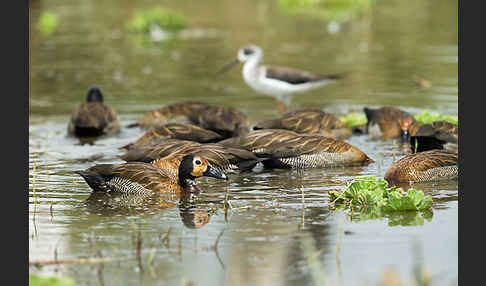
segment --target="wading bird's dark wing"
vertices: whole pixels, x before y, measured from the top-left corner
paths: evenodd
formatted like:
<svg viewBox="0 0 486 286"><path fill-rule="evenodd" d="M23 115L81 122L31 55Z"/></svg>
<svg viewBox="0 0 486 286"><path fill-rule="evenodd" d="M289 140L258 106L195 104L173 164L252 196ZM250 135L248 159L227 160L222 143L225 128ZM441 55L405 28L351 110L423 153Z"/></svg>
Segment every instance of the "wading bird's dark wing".
<svg viewBox="0 0 486 286"><path fill-rule="evenodd" d="M265 66L266 73L266 77L269 78L275 79L286 82L290 84L299 84L311 82L326 81L334 81L340 79L342 76L334 74L330 75L324 75L316 74L291 68L286 67L274 66Z"/></svg>

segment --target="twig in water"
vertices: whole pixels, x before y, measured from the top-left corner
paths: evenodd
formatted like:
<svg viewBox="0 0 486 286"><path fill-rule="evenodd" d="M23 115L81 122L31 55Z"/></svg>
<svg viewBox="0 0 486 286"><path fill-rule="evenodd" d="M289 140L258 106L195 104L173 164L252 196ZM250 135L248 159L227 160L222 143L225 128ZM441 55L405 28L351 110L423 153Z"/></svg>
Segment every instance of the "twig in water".
<svg viewBox="0 0 486 286"><path fill-rule="evenodd" d="M33 176L32 185L34 200L34 208L32 220L33 221L34 229L35 236L37 236L37 229L35 220L37 209L37 200L35 180L36 180L36 161L34 161L33 165Z"/></svg>
<svg viewBox="0 0 486 286"><path fill-rule="evenodd" d="M150 254L147 260L147 262L150 266L151 265L153 264L153 260L155 255L156 249L154 246L151 250Z"/></svg>
<svg viewBox="0 0 486 286"><path fill-rule="evenodd" d="M171 230L171 228L170 225L166 233L162 236L159 238L163 241L162 242L166 248L170 248L170 241L169 237Z"/></svg>
<svg viewBox="0 0 486 286"><path fill-rule="evenodd" d="M68 264L79 264L96 263L100 263L116 261L129 260L129 258L103 258L96 257L92 258L77 258L64 260L60 260L54 261L55 260L41 261L29 261L29 265L32 265L38 267L51 265Z"/></svg>
<svg viewBox="0 0 486 286"><path fill-rule="evenodd" d="M225 266L221 259L219 255L218 248L219 241L225 230L226 229L223 229L218 236L215 242L215 244L210 248L214 250L217 258L223 269L224 270L225 270Z"/></svg>
<svg viewBox="0 0 486 286"><path fill-rule="evenodd" d="M338 273L340 281L342 281L342 271L340 257L339 259L340 254L342 238L342 230L343 218L341 217L338 222L338 231L337 229L338 236L336 244L336 262L338 270Z"/></svg>
<svg viewBox="0 0 486 286"><path fill-rule="evenodd" d="M138 262L140 270L140 272L143 272L142 259L141 254L142 244L142 240L141 235L140 224L139 226L137 238L136 247L136 255Z"/></svg>
<svg viewBox="0 0 486 286"><path fill-rule="evenodd" d="M338 222L338 228L337 233L338 231L338 236L336 244L336 257L338 258L340 253L342 238L342 227L343 221L342 217L341 217Z"/></svg>
<svg viewBox="0 0 486 286"><path fill-rule="evenodd" d="M152 277L152 278L156 278L156 273L153 267L153 262L155 255L156 249L154 246L151 250L150 254L147 260L148 268Z"/></svg>
<svg viewBox="0 0 486 286"><path fill-rule="evenodd" d="M99 266L97 272L99 282L100 280L100 285L102 286L106 285L104 283L103 274L104 266L104 262L101 262ZM103 257L101 251L102 250L98 250L97 255L102 259Z"/></svg>
<svg viewBox="0 0 486 286"><path fill-rule="evenodd" d="M182 248L181 243L181 239L179 236L178 245L178 253L180 260L181 262L182 260Z"/></svg>
<svg viewBox="0 0 486 286"><path fill-rule="evenodd" d="M301 186L302 202L302 210L301 225L301 229L304 229L305 225L305 203L304 190L303 186Z"/></svg>
<svg viewBox="0 0 486 286"><path fill-rule="evenodd" d="M50 211L51 221L52 223L53 217L53 203L51 203L50 207Z"/></svg>

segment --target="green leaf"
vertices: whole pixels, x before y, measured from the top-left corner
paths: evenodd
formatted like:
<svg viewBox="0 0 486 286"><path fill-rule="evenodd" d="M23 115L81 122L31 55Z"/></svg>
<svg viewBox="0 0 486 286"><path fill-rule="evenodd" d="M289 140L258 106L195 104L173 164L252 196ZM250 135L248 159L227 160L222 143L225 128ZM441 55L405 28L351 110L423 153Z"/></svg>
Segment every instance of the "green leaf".
<svg viewBox="0 0 486 286"><path fill-rule="evenodd" d="M414 115L415 119L421 124L431 123L435 121L444 121L455 124L458 124L458 116L450 115L442 115L438 113L427 111L429 110L424 110L422 113Z"/></svg>
<svg viewBox="0 0 486 286"><path fill-rule="evenodd" d="M39 27L40 31L44 36L48 36L52 34L56 29L58 26L58 17L56 14L49 12L43 12L40 17L39 20Z"/></svg>
<svg viewBox="0 0 486 286"><path fill-rule="evenodd" d="M395 213L402 213L402 217L408 217L413 216L409 225L423 225L424 217L415 218L418 211L430 211L433 203L432 196L426 195L422 191L411 188L406 192L401 188L396 188L395 186L389 187L387 181L383 179L378 179L374 176L367 176L365 177L357 177L352 181L347 183L347 187L342 190L329 192L329 198L335 203L334 207L346 209L356 209L362 212L361 218L368 219L371 217L381 217ZM401 221L400 225L408 225ZM394 225L393 219L390 223ZM427 219L432 219L430 215ZM352 217L356 217L355 213Z"/></svg>
<svg viewBox="0 0 486 286"><path fill-rule="evenodd" d="M158 25L161 29L169 31L178 31L186 26L186 21L183 15L163 8L156 7L145 11L140 12L136 12L131 20L126 24L126 28L130 31L140 33L149 33L153 25Z"/></svg>
<svg viewBox="0 0 486 286"><path fill-rule="evenodd" d="M351 112L346 115L339 118L346 126L350 128L366 125L367 121L365 114L356 112Z"/></svg>
<svg viewBox="0 0 486 286"><path fill-rule="evenodd" d="M74 281L68 278L48 277L41 277L33 274L29 274L29 285L32 286L69 286L74 285Z"/></svg>

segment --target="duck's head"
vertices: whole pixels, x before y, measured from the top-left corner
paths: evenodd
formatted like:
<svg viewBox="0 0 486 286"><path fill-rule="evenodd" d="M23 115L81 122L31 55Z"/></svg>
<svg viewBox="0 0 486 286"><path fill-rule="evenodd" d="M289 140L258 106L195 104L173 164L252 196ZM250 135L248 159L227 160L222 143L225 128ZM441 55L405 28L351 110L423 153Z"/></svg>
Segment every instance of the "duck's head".
<svg viewBox="0 0 486 286"><path fill-rule="evenodd" d="M218 73L223 73L229 70L235 65L238 63L244 63L253 60L259 60L262 58L263 54L263 50L259 47L255 45L251 44L249 44L244 46L239 49L237 55L237 59L236 59L229 63L224 66Z"/></svg>
<svg viewBox="0 0 486 286"><path fill-rule="evenodd" d="M185 185L187 180L193 180L199 177L205 176L214 178L227 180L228 178L226 175L217 169L211 166L209 162L203 157L199 155L195 154L191 154L183 157L180 164L179 169L179 180L181 185Z"/></svg>
<svg viewBox="0 0 486 286"><path fill-rule="evenodd" d="M414 117L411 115L405 115L401 117L400 117L398 121L401 131L401 138L403 142L405 142L409 141L410 136L410 132L411 128L414 123Z"/></svg>
<svg viewBox="0 0 486 286"><path fill-rule="evenodd" d="M103 96L101 90L101 89L96 86L93 86L89 88L87 95L87 102L103 102Z"/></svg>

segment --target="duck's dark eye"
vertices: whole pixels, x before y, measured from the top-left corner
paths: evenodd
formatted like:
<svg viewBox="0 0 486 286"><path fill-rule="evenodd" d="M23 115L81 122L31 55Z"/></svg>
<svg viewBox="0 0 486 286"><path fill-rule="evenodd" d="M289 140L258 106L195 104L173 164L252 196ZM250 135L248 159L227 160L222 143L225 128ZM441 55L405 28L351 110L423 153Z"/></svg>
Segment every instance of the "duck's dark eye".
<svg viewBox="0 0 486 286"><path fill-rule="evenodd" d="M202 162L198 159L196 160L195 161L196 166L197 165L201 165Z"/></svg>
<svg viewBox="0 0 486 286"><path fill-rule="evenodd" d="M243 50L245 55L251 55L253 52L253 50L248 48L246 48Z"/></svg>

